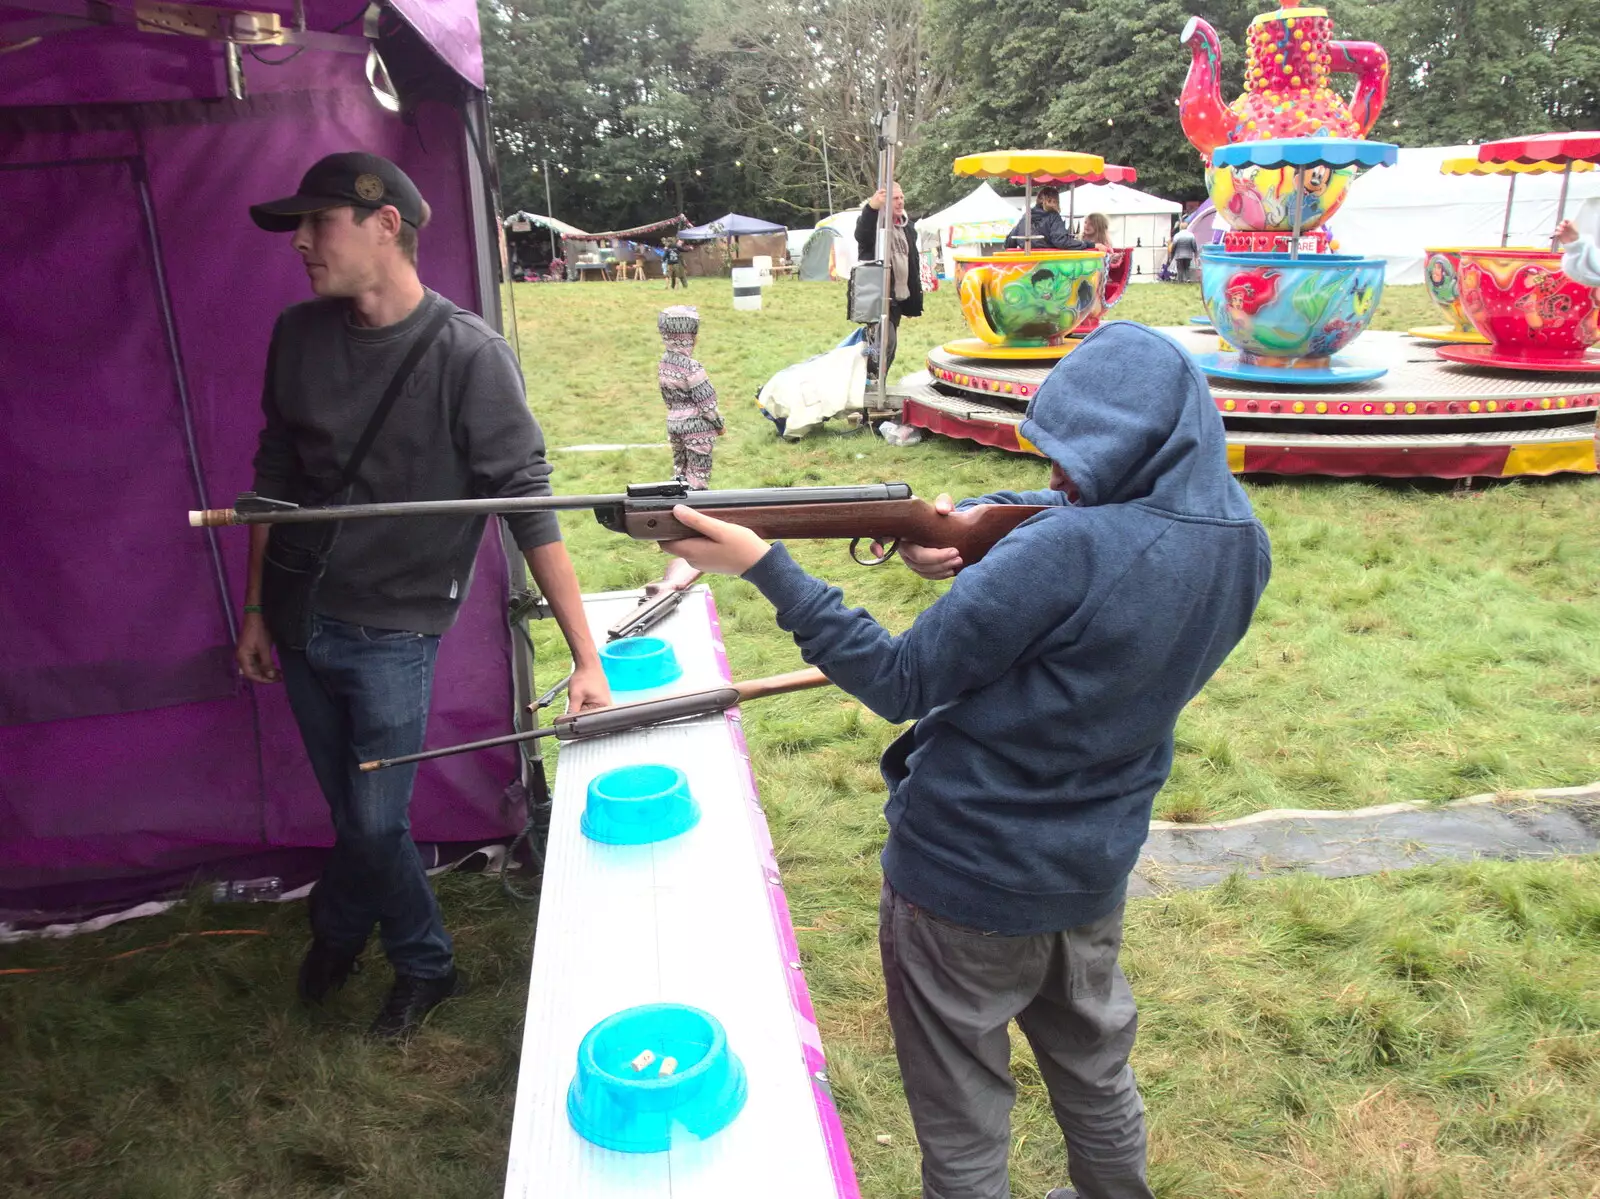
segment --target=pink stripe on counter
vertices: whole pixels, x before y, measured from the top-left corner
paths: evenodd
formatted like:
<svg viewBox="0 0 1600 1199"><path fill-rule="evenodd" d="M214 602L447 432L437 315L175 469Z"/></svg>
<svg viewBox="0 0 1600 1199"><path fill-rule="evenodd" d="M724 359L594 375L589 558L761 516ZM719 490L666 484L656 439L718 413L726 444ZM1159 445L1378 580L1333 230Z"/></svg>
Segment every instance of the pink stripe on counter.
<svg viewBox="0 0 1600 1199"><path fill-rule="evenodd" d="M768 884L769 909L784 961L791 1002L807 1071L811 1076L819 1121L827 1148L838 1199L860 1199L861 1194L843 1127L827 1081L825 1057L814 1010L801 966L800 952L765 816L761 807L739 708L729 709L725 721L736 750L745 763L745 798L762 871ZM718 666L725 680L732 680L714 597L709 589L704 593Z"/></svg>

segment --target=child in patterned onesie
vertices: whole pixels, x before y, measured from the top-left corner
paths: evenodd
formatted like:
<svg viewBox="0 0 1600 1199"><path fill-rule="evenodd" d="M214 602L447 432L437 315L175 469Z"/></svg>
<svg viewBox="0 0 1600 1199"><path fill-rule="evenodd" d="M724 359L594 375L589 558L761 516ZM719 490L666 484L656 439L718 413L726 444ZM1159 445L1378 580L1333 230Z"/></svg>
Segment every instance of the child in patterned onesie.
<svg viewBox="0 0 1600 1199"><path fill-rule="evenodd" d="M657 325L665 347L658 368L659 387L667 409L667 429L673 453L675 477L694 490L704 490L709 484L715 439L726 431L717 409L716 393L702 365L692 357L698 330L697 308L677 304L660 312Z"/></svg>

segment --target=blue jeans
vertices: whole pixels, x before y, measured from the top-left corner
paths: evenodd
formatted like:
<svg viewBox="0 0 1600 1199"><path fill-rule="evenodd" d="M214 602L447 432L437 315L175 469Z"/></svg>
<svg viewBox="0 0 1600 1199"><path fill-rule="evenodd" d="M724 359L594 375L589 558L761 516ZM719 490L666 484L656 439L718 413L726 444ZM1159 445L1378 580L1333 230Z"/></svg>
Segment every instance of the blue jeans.
<svg viewBox="0 0 1600 1199"><path fill-rule="evenodd" d="M418 766L412 765L362 773L359 762L417 752L423 745L439 638L435 635L371 628L316 615L307 647L304 652L278 650L287 693L314 771L330 808L336 841L316 890L311 916L314 935L332 945L357 951L366 944L374 924L379 925L385 952L397 973L427 978L447 976L453 965L452 944L411 834L408 808Z"/></svg>

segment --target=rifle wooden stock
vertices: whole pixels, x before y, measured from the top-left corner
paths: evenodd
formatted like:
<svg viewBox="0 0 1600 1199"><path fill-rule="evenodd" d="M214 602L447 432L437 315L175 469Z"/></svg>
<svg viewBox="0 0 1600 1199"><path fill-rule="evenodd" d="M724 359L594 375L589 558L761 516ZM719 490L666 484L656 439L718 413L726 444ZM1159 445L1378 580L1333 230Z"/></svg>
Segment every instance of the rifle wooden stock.
<svg viewBox="0 0 1600 1199"><path fill-rule="evenodd" d="M747 528L765 538L816 539L869 539L884 542L901 541L932 548L956 548L967 565L981 559L1000 539L1028 519L1046 509L1036 506L989 504L944 515L926 500L912 498L904 500L716 508L705 509L705 515ZM670 541L697 535L664 510L624 513L624 532L638 540Z"/></svg>

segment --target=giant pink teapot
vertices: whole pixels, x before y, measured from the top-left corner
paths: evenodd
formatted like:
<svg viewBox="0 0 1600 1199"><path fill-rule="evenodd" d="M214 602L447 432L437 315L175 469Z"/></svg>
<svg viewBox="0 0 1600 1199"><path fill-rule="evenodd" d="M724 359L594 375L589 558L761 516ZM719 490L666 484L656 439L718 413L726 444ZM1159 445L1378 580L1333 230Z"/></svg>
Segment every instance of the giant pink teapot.
<svg viewBox="0 0 1600 1199"><path fill-rule="evenodd" d="M1180 100L1180 118L1184 133L1208 161L1217 146L1244 141L1310 136L1364 138L1376 122L1386 98L1389 74L1387 53L1375 43L1332 41L1332 21L1323 8L1284 8L1257 16L1249 26L1245 92L1229 105L1222 99L1220 48L1215 29L1199 17L1189 19L1181 40L1191 47L1191 63ZM1328 85L1332 74L1354 74L1357 87L1348 103Z"/></svg>
<svg viewBox="0 0 1600 1199"><path fill-rule="evenodd" d="M1219 213L1235 230L1289 230L1293 223L1293 195L1304 186L1307 199L1300 223L1302 230L1316 229L1330 218L1343 201L1357 168L1316 168L1301 179L1293 168L1212 169L1211 152L1221 145L1277 138L1319 137L1364 138L1376 122L1388 90L1387 53L1374 43L1331 41L1332 22L1323 8L1284 8L1255 17L1249 28L1245 93L1228 105L1220 92L1220 47L1214 28L1198 17L1189 19L1181 38L1193 53L1180 102L1180 118L1185 134L1206 160L1208 190ZM1355 74L1358 84L1348 103L1329 85L1332 74Z"/></svg>

